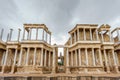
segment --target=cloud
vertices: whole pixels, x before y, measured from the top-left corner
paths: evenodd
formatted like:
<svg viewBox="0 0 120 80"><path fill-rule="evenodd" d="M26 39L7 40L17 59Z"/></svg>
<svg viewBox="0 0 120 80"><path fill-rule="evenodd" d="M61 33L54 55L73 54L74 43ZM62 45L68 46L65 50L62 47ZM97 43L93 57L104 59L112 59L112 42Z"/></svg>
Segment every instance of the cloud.
<svg viewBox="0 0 120 80"><path fill-rule="evenodd" d="M75 25L79 23L80 24L100 24L98 25L109 23L112 27L112 28L120 25L119 19L120 9L119 11L120 4L119 6L120 0L80 0L40 0L0 0L0 28L5 28L5 31L8 32L3 34L7 34L8 33L10 28L14 28L14 33L13 38L17 39L17 29L20 28L23 30L23 24L26 23L45 23L52 33L52 43L63 44L66 42L69 36L68 31L70 31Z"/></svg>

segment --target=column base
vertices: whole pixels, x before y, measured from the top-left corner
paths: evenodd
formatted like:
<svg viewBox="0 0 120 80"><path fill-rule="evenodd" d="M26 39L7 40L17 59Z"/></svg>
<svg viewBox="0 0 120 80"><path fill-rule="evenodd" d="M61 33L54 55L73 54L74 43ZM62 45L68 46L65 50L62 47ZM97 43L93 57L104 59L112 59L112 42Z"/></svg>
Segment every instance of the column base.
<svg viewBox="0 0 120 80"><path fill-rule="evenodd" d="M1 73L4 73L5 71L5 66L2 66L2 70Z"/></svg>
<svg viewBox="0 0 120 80"><path fill-rule="evenodd" d="M110 73L110 67L109 66L105 67L107 68L107 73Z"/></svg>
<svg viewBox="0 0 120 80"><path fill-rule="evenodd" d="M70 71L70 68L66 68L66 73L68 74L72 73Z"/></svg>
<svg viewBox="0 0 120 80"><path fill-rule="evenodd" d="M114 66L115 71L116 73L120 73L118 69L118 66Z"/></svg>
<svg viewBox="0 0 120 80"><path fill-rule="evenodd" d="M13 74L15 70L15 65L13 65L10 73Z"/></svg>
<svg viewBox="0 0 120 80"><path fill-rule="evenodd" d="M55 74L56 72L55 67L53 67L51 74Z"/></svg>

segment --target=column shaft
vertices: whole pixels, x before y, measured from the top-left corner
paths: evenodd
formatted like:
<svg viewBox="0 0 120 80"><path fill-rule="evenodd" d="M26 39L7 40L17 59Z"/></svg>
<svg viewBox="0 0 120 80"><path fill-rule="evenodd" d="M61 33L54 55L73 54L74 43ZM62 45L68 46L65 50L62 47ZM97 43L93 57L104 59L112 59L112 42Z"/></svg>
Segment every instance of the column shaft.
<svg viewBox="0 0 120 80"><path fill-rule="evenodd" d="M74 44L76 41L76 32L74 32Z"/></svg>
<svg viewBox="0 0 120 80"><path fill-rule="evenodd" d="M81 49L77 50L79 51L79 66L81 66Z"/></svg>
<svg viewBox="0 0 120 80"><path fill-rule="evenodd" d="M9 41L11 41L13 29L10 29L10 34Z"/></svg>
<svg viewBox="0 0 120 80"><path fill-rule="evenodd" d="M73 66L73 52L71 50L71 66Z"/></svg>
<svg viewBox="0 0 120 80"><path fill-rule="evenodd" d="M21 29L18 29L18 37L17 41L19 41L20 37L20 33Z"/></svg>
<svg viewBox="0 0 120 80"><path fill-rule="evenodd" d="M92 32L90 27L90 38L92 41Z"/></svg>
<svg viewBox="0 0 120 80"><path fill-rule="evenodd" d="M17 53L17 49L15 49L15 52L14 61L13 65L17 64L16 63Z"/></svg>
<svg viewBox="0 0 120 80"><path fill-rule="evenodd" d="M120 38L119 29L117 29L117 36L120 42Z"/></svg>
<svg viewBox="0 0 120 80"><path fill-rule="evenodd" d="M86 33L85 28L83 29L84 35L84 40L86 40Z"/></svg>
<svg viewBox="0 0 120 80"><path fill-rule="evenodd" d="M96 30L96 34L97 42L99 38L97 28Z"/></svg>
<svg viewBox="0 0 120 80"><path fill-rule="evenodd" d="M50 68L51 60L51 52L49 50L49 66Z"/></svg>
<svg viewBox="0 0 120 80"><path fill-rule="evenodd" d="M100 63L103 67L102 59L102 56L100 48L99 49L99 53Z"/></svg>
<svg viewBox="0 0 120 80"><path fill-rule="evenodd" d="M106 50L104 48L104 54L106 66L108 66L107 55L106 54Z"/></svg>
<svg viewBox="0 0 120 80"><path fill-rule="evenodd" d="M36 40L38 40L38 28L36 28Z"/></svg>
<svg viewBox="0 0 120 80"><path fill-rule="evenodd" d="M101 31L101 34L102 42L104 42L103 35Z"/></svg>
<svg viewBox="0 0 120 80"><path fill-rule="evenodd" d="M34 51L34 58L33 65L36 65L36 54L37 48L35 46Z"/></svg>
<svg viewBox="0 0 120 80"><path fill-rule="evenodd" d="M7 48L5 57L4 66L6 65L8 54L9 49Z"/></svg>
<svg viewBox="0 0 120 80"><path fill-rule="evenodd" d="M18 66L22 65L21 64L22 58L23 48L21 48L19 59L19 63Z"/></svg>
<svg viewBox="0 0 120 80"><path fill-rule="evenodd" d="M44 30L43 28L42 40L44 41Z"/></svg>
<svg viewBox="0 0 120 80"><path fill-rule="evenodd" d="M29 32L30 36L29 34L29 40L31 40L32 28L30 28L30 34Z"/></svg>
<svg viewBox="0 0 120 80"><path fill-rule="evenodd" d="M23 34L23 41L25 37L25 29L24 27Z"/></svg>
<svg viewBox="0 0 120 80"><path fill-rule="evenodd" d="M46 43L47 41L47 31L46 33Z"/></svg>
<svg viewBox="0 0 120 80"><path fill-rule="evenodd" d="M76 67L78 63L77 56L77 50L75 50L75 54L76 60Z"/></svg>
<svg viewBox="0 0 120 80"><path fill-rule="evenodd" d="M78 37L80 37L79 34L79 27L77 30L78 38L78 42L80 38Z"/></svg>
<svg viewBox="0 0 120 80"><path fill-rule="evenodd" d="M2 41L2 39L4 29L1 30L1 34L0 37Z"/></svg>
<svg viewBox="0 0 120 80"><path fill-rule="evenodd" d="M97 65L95 63L95 59L94 48L92 48L92 54L93 62L93 66Z"/></svg>
<svg viewBox="0 0 120 80"><path fill-rule="evenodd" d="M44 58L45 56L44 61L44 65L46 68L46 61L47 57L46 59L47 55L47 50L45 50L44 56L45 54Z"/></svg>
<svg viewBox="0 0 120 80"><path fill-rule="evenodd" d="M28 47L27 51L26 62L26 66L30 64L28 64L29 58L29 54L30 48Z"/></svg>
<svg viewBox="0 0 120 80"><path fill-rule="evenodd" d="M109 31L109 34L110 42L112 42L111 33L111 31Z"/></svg>
<svg viewBox="0 0 120 80"><path fill-rule="evenodd" d="M66 48L67 50L66 58L67 64L67 68L69 65L69 53L68 48Z"/></svg>
<svg viewBox="0 0 120 80"><path fill-rule="evenodd" d="M87 48L85 48L85 52L86 60L86 64L88 67L88 55Z"/></svg>
<svg viewBox="0 0 120 80"><path fill-rule="evenodd" d="M51 44L51 34L49 34L50 36L49 40L49 44Z"/></svg>
<svg viewBox="0 0 120 80"><path fill-rule="evenodd" d="M43 64L43 48L41 48L41 58L40 65L42 68Z"/></svg>

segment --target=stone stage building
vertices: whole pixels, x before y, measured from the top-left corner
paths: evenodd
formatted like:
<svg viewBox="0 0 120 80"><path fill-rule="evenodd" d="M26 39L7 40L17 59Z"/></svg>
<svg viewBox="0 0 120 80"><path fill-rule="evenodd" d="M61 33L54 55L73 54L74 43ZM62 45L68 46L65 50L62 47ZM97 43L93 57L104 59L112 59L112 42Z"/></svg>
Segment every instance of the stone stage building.
<svg viewBox="0 0 120 80"><path fill-rule="evenodd" d="M65 44L66 45L51 45L51 33L48 29L45 24L24 24L24 28L22 38L21 40L20 37L21 29L18 29L18 37L16 41L15 41L11 39L12 37L13 29L9 29L11 30L7 36L7 40L5 41L1 40L4 34L3 28L1 31L0 38L0 70L1 74L5 73L20 74L26 73L31 74L29 73L36 74L45 74L56 73L60 72L59 68L63 70L62 72L67 73L65 74L82 73L96 74L111 73L119 73L120 69L120 48L119 44L120 38L120 34L119 32L120 28L117 28L112 31L110 29L110 25L107 25L109 24L99 26L99 28L97 24L77 24L73 29L69 31L70 36L68 40ZM58 66L58 58L59 60L58 53L58 48L60 48L61 46L64 50L64 55L62 58L64 61L63 65ZM34 33L35 39L31 38L32 33ZM116 31L117 36L113 37ZM40 31L42 31L42 32L40 36ZM31 31L35 30L35 32ZM41 39L38 37L42 37Z"/></svg>

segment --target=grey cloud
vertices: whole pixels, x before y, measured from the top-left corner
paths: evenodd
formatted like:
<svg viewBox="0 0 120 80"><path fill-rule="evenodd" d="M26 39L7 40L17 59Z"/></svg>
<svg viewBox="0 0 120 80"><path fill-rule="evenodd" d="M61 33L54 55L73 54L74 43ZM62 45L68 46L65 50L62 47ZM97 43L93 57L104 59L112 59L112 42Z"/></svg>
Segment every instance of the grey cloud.
<svg viewBox="0 0 120 80"><path fill-rule="evenodd" d="M65 40L64 42L69 38L68 31L71 29L77 24L80 23L80 24L85 23L92 23L97 24L108 23L112 25L112 29L114 25L115 26L116 26L120 25L119 19L120 13L120 9L119 11L120 5L120 0L81 0L42 0L0 0L0 28L4 27L8 33L8 31L9 28L15 28L14 33L17 33L17 29L19 28L23 29L23 24L26 23L42 23L46 24L48 28L52 31L53 35L53 39L54 38L56 42L60 42L61 43L64 41L61 40ZM13 38L16 38L17 34L14 34ZM64 37L65 36L67 37Z"/></svg>

